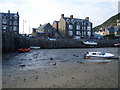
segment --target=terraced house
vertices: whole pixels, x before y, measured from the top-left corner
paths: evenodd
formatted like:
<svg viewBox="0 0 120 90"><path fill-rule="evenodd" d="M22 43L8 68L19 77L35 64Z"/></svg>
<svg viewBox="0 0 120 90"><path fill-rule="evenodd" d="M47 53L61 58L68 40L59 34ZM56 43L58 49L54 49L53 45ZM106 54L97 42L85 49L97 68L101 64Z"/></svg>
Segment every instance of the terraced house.
<svg viewBox="0 0 120 90"><path fill-rule="evenodd" d="M73 18L73 15L70 15L70 17L64 17L64 13L63 15L62 13L60 21L54 21L52 25L57 31L59 33L64 37L72 37L77 36L86 38L90 38L92 34L92 24L89 20L89 17L87 17L84 19Z"/></svg>
<svg viewBox="0 0 120 90"><path fill-rule="evenodd" d="M19 33L19 16L18 12L16 13L10 13L10 9L8 12L9 13L4 13L0 12L0 30L2 30L4 32L12 32Z"/></svg>

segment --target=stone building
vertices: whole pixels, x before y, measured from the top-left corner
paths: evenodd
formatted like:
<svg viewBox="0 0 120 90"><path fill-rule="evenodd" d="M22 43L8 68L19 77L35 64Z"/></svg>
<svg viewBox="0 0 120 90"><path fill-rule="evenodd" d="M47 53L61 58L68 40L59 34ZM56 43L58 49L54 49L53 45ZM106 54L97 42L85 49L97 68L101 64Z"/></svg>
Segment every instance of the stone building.
<svg viewBox="0 0 120 90"><path fill-rule="evenodd" d="M12 32L19 33L19 16L18 12L16 13L10 13L10 9L8 12L9 13L1 13L0 11L0 30L2 30L4 32Z"/></svg>
<svg viewBox="0 0 120 90"><path fill-rule="evenodd" d="M54 21L52 25L63 37L72 37L77 36L81 37L90 38L92 34L92 24L89 20L89 17L87 17L84 19L82 19L74 18L73 15L70 15L70 17L64 17L64 13L63 15L62 13L60 21Z"/></svg>
<svg viewBox="0 0 120 90"><path fill-rule="evenodd" d="M54 37L55 36L55 32L56 32L53 27L52 27L50 23L48 23L43 25L39 24L41 25L37 28L33 28L33 33L32 34L37 36L40 37L45 38L50 37Z"/></svg>

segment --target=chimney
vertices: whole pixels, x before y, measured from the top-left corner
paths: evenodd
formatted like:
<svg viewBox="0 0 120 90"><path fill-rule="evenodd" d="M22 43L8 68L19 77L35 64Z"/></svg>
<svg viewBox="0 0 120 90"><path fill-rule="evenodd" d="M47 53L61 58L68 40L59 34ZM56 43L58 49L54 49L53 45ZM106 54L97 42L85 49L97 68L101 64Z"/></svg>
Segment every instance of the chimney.
<svg viewBox="0 0 120 90"><path fill-rule="evenodd" d="M73 18L73 15L70 15L70 18Z"/></svg>
<svg viewBox="0 0 120 90"><path fill-rule="evenodd" d="M64 14L63 15L62 13L61 18L64 18Z"/></svg>
<svg viewBox="0 0 120 90"><path fill-rule="evenodd" d="M41 23L40 26L42 26Z"/></svg>
<svg viewBox="0 0 120 90"><path fill-rule="evenodd" d="M8 13L10 13L10 10L8 10Z"/></svg>
<svg viewBox="0 0 120 90"><path fill-rule="evenodd" d="M89 17L84 17L86 18L84 19L89 21Z"/></svg>

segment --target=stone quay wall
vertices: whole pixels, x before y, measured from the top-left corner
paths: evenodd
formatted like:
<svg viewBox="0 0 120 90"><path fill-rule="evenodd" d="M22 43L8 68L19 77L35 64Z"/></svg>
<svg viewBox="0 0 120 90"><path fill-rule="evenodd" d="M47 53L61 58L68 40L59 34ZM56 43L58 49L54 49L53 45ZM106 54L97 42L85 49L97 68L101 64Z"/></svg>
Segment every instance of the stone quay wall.
<svg viewBox="0 0 120 90"><path fill-rule="evenodd" d="M34 46L38 46L44 49L54 49L69 48L87 48L89 47L82 44L84 43L81 43L85 40L81 40L65 39L58 39L55 41L51 41L49 40L36 38L24 37L20 35L13 33L6 33L2 32L2 53L5 53L17 51L19 48L24 47L22 48L27 47ZM101 48L99 47L111 47L115 44L113 43L117 43L120 42L120 39L116 39L110 40L102 39L104 40L97 40L95 41L99 44L95 47Z"/></svg>

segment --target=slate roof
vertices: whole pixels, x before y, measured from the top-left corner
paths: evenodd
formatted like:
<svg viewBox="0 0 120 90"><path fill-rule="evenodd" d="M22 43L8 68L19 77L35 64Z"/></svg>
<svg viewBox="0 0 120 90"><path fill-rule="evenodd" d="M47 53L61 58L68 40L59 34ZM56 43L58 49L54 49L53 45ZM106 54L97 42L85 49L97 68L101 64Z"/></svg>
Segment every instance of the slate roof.
<svg viewBox="0 0 120 90"><path fill-rule="evenodd" d="M38 29L44 29L47 25L49 23L42 25L37 28Z"/></svg>
<svg viewBox="0 0 120 90"><path fill-rule="evenodd" d="M114 28L115 27L110 27L107 29L111 32L117 32L119 30Z"/></svg>
<svg viewBox="0 0 120 90"><path fill-rule="evenodd" d="M0 12L0 14L8 15L11 16L15 16L16 15L17 17L17 13L4 13Z"/></svg>
<svg viewBox="0 0 120 90"><path fill-rule="evenodd" d="M75 20L73 21L77 22L80 21L78 22L83 22L83 21L87 23L87 22L91 22L89 21L84 19L74 18L67 17L63 17L63 18L66 22L69 18L69 20Z"/></svg>
<svg viewBox="0 0 120 90"><path fill-rule="evenodd" d="M59 21L58 21L53 21L56 22L58 25Z"/></svg>

